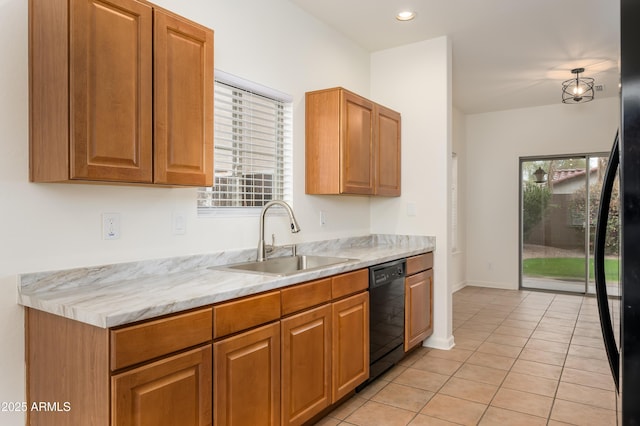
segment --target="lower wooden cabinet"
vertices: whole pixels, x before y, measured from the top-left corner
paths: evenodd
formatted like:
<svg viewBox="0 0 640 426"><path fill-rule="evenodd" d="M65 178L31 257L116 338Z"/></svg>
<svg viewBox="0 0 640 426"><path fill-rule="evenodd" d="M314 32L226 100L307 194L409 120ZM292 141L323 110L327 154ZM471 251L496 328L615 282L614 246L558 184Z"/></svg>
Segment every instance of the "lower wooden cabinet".
<svg viewBox="0 0 640 426"><path fill-rule="evenodd" d="M406 352L419 344L432 334L433 328L432 299L433 301L433 269L429 269L410 276L405 279L405 339L404 346Z"/></svg>
<svg viewBox="0 0 640 426"><path fill-rule="evenodd" d="M333 324L332 343L332 402L336 402L354 389L369 377L369 294L364 292L333 303L332 308L332 320Z"/></svg>
<svg viewBox="0 0 640 426"><path fill-rule="evenodd" d="M215 426L278 425L280 421L280 322L276 322L224 339L214 343L214 422Z"/></svg>
<svg viewBox="0 0 640 426"><path fill-rule="evenodd" d="M211 425L211 377L212 357L211 344L203 347L180 354L113 376L111 381L112 403L112 424L120 426L206 426Z"/></svg>
<svg viewBox="0 0 640 426"><path fill-rule="evenodd" d="M282 370L282 425L299 425L309 420L315 415L331 404L331 318L331 304L326 304L281 320L282 346L281 360Z"/></svg>

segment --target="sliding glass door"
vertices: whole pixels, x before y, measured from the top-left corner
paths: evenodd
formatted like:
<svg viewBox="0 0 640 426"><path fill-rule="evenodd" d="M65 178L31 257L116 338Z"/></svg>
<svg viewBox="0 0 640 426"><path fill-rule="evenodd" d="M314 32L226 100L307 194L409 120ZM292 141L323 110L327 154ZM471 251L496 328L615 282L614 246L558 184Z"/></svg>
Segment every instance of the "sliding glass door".
<svg viewBox="0 0 640 426"><path fill-rule="evenodd" d="M520 288L537 289L582 293L594 292L593 271L593 239L596 215L602 181L606 167L607 156L603 155L582 155L555 157L526 158L520 160L520 243ZM617 243L617 232L610 243L613 248ZM615 257L617 250L611 250L611 257ZM608 266L614 269L617 259Z"/></svg>

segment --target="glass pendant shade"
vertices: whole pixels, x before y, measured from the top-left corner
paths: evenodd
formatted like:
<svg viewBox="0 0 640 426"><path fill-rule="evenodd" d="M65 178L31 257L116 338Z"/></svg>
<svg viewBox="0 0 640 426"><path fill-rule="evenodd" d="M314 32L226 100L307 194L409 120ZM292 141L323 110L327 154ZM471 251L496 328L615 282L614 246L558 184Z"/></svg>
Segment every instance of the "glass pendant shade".
<svg viewBox="0 0 640 426"><path fill-rule="evenodd" d="M584 72L584 68L578 68L571 71L577 77L564 81L562 84L562 102L571 104L588 102L594 99L594 78L580 77L580 73Z"/></svg>

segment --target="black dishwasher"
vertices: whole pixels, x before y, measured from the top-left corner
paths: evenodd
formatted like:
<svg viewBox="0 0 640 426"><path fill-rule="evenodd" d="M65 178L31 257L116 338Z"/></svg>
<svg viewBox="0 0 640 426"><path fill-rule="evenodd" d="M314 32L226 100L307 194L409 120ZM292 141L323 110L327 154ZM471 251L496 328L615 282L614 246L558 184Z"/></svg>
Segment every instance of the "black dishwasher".
<svg viewBox="0 0 640 426"><path fill-rule="evenodd" d="M398 260L374 266L369 268L370 276L369 285L370 307L370 376L368 383L383 373L404 357L405 293L405 259Z"/></svg>

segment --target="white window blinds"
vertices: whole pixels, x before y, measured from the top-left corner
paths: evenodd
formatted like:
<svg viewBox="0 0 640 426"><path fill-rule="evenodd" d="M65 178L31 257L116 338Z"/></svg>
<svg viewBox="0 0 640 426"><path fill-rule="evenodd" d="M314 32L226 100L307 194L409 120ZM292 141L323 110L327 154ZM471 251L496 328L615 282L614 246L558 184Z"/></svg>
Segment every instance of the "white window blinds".
<svg viewBox="0 0 640 426"><path fill-rule="evenodd" d="M270 200L278 199L290 202L292 193L291 134L292 124L291 101L287 96L261 86L235 78L219 78L220 73L216 71L214 90L214 187L201 188L198 194L198 208L199 214L219 213L223 211L258 210Z"/></svg>

